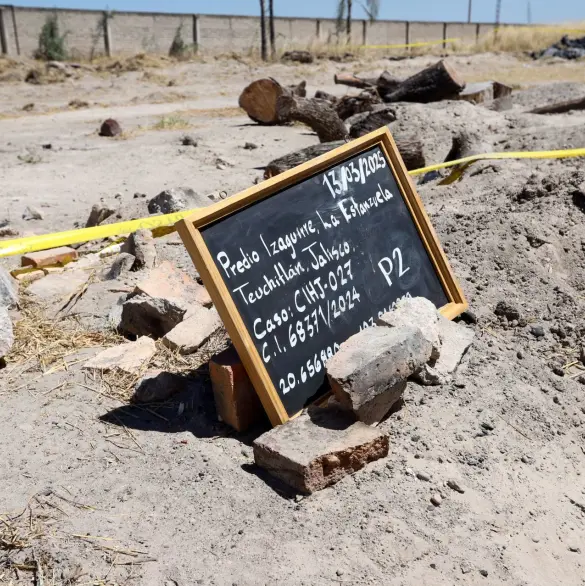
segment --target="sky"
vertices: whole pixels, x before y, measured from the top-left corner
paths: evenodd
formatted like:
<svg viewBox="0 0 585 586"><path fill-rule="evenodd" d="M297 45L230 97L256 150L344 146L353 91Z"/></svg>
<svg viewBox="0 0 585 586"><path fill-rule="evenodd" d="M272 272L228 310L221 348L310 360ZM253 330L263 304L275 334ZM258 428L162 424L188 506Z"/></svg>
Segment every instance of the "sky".
<svg viewBox="0 0 585 586"><path fill-rule="evenodd" d="M165 12L249 15L257 15L259 11L259 0L19 0L16 5L29 6L98 9ZM501 22L526 23L529 3L532 22L539 23L578 21L585 21L585 0L501 0ZM408 0L408 2L392 0L381 0L380 19L454 21L467 21L468 0ZM335 15L336 0L274 0L275 16L331 17ZM495 21L495 12L496 0L472 0L472 22L491 22ZM354 18L364 18L365 13L358 0L354 0Z"/></svg>

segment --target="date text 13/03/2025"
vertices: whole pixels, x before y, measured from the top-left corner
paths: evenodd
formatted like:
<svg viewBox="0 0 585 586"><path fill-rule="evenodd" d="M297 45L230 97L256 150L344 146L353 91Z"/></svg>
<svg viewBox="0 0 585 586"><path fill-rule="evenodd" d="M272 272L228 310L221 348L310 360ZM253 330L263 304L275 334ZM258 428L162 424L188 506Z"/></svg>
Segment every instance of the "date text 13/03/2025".
<svg viewBox="0 0 585 586"><path fill-rule="evenodd" d="M224 280L265 365L280 393L284 395L314 380L323 381L325 363L339 348L339 344L359 330L370 326L401 297L412 296L408 279L417 273L411 262L415 259L397 235L393 240L384 223L402 199L384 156L378 147L367 152L262 201L265 213L272 220L260 222L253 210L242 210L238 226L244 226L253 237L235 246L217 231L220 244L213 252ZM291 209L305 207L309 200L315 207L296 215L301 221L291 225ZM377 287L375 301L371 297L373 287Z"/></svg>

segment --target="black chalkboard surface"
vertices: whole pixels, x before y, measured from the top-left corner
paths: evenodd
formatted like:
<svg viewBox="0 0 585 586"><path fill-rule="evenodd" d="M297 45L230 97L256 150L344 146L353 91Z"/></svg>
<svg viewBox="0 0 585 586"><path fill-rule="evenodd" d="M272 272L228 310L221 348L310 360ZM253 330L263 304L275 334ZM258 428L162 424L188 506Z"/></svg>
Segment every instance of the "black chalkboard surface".
<svg viewBox="0 0 585 586"><path fill-rule="evenodd" d="M346 339L360 330L375 325L375 320L403 298L421 296L428 298L440 309L453 302L453 289L439 269L428 244L431 237L421 227L421 216L413 213L413 202L399 177L383 143L370 145L366 147L295 182L288 181L276 187L270 195L199 227L200 241L214 265L242 323L288 417L292 416L326 390L325 363ZM206 283L205 275L194 258Z"/></svg>

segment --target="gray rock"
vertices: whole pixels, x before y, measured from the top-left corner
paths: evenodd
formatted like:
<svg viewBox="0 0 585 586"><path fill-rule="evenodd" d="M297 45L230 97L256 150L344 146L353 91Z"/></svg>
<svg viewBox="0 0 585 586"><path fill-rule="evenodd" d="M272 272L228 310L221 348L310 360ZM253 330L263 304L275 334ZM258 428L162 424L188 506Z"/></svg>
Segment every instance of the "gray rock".
<svg viewBox="0 0 585 586"><path fill-rule="evenodd" d="M506 301L499 301L496 306L494 311L495 315L507 317L505 318L509 321L518 320L520 319L520 312L515 306L511 304Z"/></svg>
<svg viewBox="0 0 585 586"><path fill-rule="evenodd" d="M461 494L465 494L465 489L457 480L453 479L449 479L446 483L448 487L457 492Z"/></svg>
<svg viewBox="0 0 585 586"><path fill-rule="evenodd" d="M206 309L205 307L194 305L189 311L187 318L176 326L163 337L162 343L172 350L175 350L184 355L191 354L197 351L222 325L221 319L215 309Z"/></svg>
<svg viewBox="0 0 585 586"><path fill-rule="evenodd" d="M104 280L116 280L122 275L130 271L135 263L136 259L132 254L121 252L116 258L108 270L105 271L103 275Z"/></svg>
<svg viewBox="0 0 585 586"><path fill-rule="evenodd" d="M407 378L429 360L433 346L418 327L377 327L366 329L351 337L343 343L337 353L327 363L326 367L329 381L337 399L344 408L353 410L361 421L370 424L379 422L400 398L405 388Z"/></svg>
<svg viewBox="0 0 585 586"><path fill-rule="evenodd" d="M196 139L189 135L185 135L181 137L181 144L184 146L190 146L197 147L198 143Z"/></svg>
<svg viewBox="0 0 585 586"><path fill-rule="evenodd" d="M433 494L431 497L430 502L436 507L440 506L442 502L442 497L438 494Z"/></svg>
<svg viewBox="0 0 585 586"><path fill-rule="evenodd" d="M108 206L104 204L94 204L92 208L85 227L92 227L97 226L109 217L115 213L115 210Z"/></svg>
<svg viewBox="0 0 585 586"><path fill-rule="evenodd" d="M431 366L429 364L425 364L409 378L414 381L423 386L436 386L448 383L447 377L441 374Z"/></svg>
<svg viewBox="0 0 585 586"><path fill-rule="evenodd" d="M3 358L11 349L14 342L14 338L12 324L7 308L0 306L0 358Z"/></svg>
<svg viewBox="0 0 585 586"><path fill-rule="evenodd" d="M37 208L31 206L27 206L22 216L23 220L42 220L44 217L43 213Z"/></svg>
<svg viewBox="0 0 585 586"><path fill-rule="evenodd" d="M537 338L541 338L545 336L545 331L542 325L532 325L530 329L532 335Z"/></svg>
<svg viewBox="0 0 585 586"><path fill-rule="evenodd" d="M137 382L134 388L134 393L131 400L136 403L143 403L162 402L183 390L186 385L186 377L174 373L162 371L161 369L148 370L143 377Z"/></svg>
<svg viewBox="0 0 585 586"><path fill-rule="evenodd" d="M18 300L18 289L17 282L12 277L9 272L2 267L0 267L0 307L10 309L16 307Z"/></svg>
<svg viewBox="0 0 585 586"><path fill-rule="evenodd" d="M159 339L169 332L183 320L186 310L169 299L158 297L154 298L147 295L138 295L123 302L119 326L119 329L124 332L137 335L149 335Z"/></svg>
<svg viewBox="0 0 585 586"><path fill-rule="evenodd" d="M150 230L142 229L131 234L123 247L124 252L132 255L136 258L133 267L135 269L150 269L155 266L157 258L157 254L153 236Z"/></svg>
<svg viewBox="0 0 585 586"><path fill-rule="evenodd" d="M429 482L431 478L430 475L425 472L424 472L420 471L422 472L417 472L416 475L417 478L422 481Z"/></svg>
<svg viewBox="0 0 585 586"><path fill-rule="evenodd" d="M146 337L142 337L134 341L111 347L104 350L88 361L83 366L84 369L95 370L103 372L117 371L134 374L138 373L150 360L156 352L156 347L155 342L151 339Z"/></svg>
<svg viewBox="0 0 585 586"><path fill-rule="evenodd" d="M165 190L160 193L148 201L148 209L149 213L154 214L160 213L165 214L173 213L181 211L190 207L196 208L201 207L206 207L214 202L209 197L198 194L191 189L178 187Z"/></svg>
<svg viewBox="0 0 585 586"><path fill-rule="evenodd" d="M253 444L255 463L300 492L309 494L338 482L346 475L355 473L368 463L388 455L389 443L388 436L379 430L356 421L352 414L333 407L323 409L312 407L308 411L280 426L274 428L259 437Z"/></svg>
<svg viewBox="0 0 585 586"><path fill-rule="evenodd" d="M395 309L381 316L376 322L378 326L397 327L408 326L420 328L425 338L432 344L431 361L435 361L439 358L441 350L441 340L439 328L439 320L441 316L432 302L422 297L415 297L417 298L405 299L399 302Z"/></svg>
<svg viewBox="0 0 585 586"><path fill-rule="evenodd" d="M447 382L451 380L452 376L455 372L463 357L468 350L472 343L475 335L473 330L462 325L449 320L441 316L439 322L439 326L440 336L442 340L442 348L440 357L433 366L434 371Z"/></svg>

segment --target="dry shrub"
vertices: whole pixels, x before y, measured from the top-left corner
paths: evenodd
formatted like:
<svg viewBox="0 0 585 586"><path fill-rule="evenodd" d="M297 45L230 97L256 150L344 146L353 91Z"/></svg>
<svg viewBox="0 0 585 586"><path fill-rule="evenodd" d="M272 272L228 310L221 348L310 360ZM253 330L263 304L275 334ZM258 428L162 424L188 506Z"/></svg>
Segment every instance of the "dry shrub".
<svg viewBox="0 0 585 586"><path fill-rule="evenodd" d="M192 125L188 121L183 118L178 114L171 114L167 116L162 116L150 129L157 130L174 130L187 129Z"/></svg>
<svg viewBox="0 0 585 586"><path fill-rule="evenodd" d="M120 58L113 60L110 58L103 58L99 60L96 69L97 71L118 73L138 71L142 71L148 68L158 68L166 66L170 61L167 57L151 55L144 53L140 53L132 57Z"/></svg>
<svg viewBox="0 0 585 586"><path fill-rule="evenodd" d="M140 79L146 82L153 83L164 86L169 86L169 78L164 75L155 72L149 71L144 71Z"/></svg>

